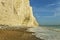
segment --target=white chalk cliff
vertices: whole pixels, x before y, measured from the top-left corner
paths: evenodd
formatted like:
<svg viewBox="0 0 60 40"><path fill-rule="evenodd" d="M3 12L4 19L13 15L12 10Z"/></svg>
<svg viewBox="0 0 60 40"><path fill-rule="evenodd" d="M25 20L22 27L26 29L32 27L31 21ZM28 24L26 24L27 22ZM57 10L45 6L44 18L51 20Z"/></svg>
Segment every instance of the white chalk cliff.
<svg viewBox="0 0 60 40"><path fill-rule="evenodd" d="M3 25L18 26L22 26L31 27L37 27L38 25L38 24L34 16L33 15L32 8L29 3L29 0L0 0L0 24Z"/></svg>

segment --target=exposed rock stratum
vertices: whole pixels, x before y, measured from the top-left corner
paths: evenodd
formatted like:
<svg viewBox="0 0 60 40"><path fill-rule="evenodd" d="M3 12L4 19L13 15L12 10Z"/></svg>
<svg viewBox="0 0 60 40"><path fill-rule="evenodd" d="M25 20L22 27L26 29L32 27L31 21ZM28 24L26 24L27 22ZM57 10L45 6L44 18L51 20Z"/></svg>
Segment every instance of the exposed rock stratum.
<svg viewBox="0 0 60 40"><path fill-rule="evenodd" d="M32 8L29 3L29 0L0 0L0 24L3 25L16 26L20 26L33 27L37 27L38 25L38 24L34 16L33 15Z"/></svg>

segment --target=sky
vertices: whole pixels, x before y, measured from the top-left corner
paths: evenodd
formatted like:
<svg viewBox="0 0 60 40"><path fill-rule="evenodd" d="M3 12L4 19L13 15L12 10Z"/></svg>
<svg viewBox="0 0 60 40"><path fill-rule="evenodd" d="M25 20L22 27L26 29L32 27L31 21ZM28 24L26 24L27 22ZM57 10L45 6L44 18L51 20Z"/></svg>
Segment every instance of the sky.
<svg viewBox="0 0 60 40"><path fill-rule="evenodd" d="M30 5L31 5L33 9L33 13L37 20L40 25L60 25L60 0L30 0Z"/></svg>

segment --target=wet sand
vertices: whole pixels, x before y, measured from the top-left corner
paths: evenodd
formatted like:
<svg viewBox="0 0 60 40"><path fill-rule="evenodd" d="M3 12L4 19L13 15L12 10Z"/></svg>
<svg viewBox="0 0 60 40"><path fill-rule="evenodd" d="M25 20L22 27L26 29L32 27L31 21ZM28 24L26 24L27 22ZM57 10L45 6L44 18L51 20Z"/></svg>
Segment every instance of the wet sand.
<svg viewBox="0 0 60 40"><path fill-rule="evenodd" d="M35 36L31 34L34 32L29 32L25 31L28 30L24 28L16 29L12 28L14 29L8 28L7 29L5 28L1 29L0 27L0 40L42 40L38 38Z"/></svg>

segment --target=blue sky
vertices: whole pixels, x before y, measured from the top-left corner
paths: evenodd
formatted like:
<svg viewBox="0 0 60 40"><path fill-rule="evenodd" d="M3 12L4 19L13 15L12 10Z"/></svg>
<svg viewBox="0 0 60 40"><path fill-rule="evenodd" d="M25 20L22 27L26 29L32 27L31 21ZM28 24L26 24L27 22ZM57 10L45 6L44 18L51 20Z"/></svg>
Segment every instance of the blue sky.
<svg viewBox="0 0 60 40"><path fill-rule="evenodd" d="M33 11L34 15L39 23L41 24L39 25L60 25L60 0L30 0L30 3L33 8Z"/></svg>

